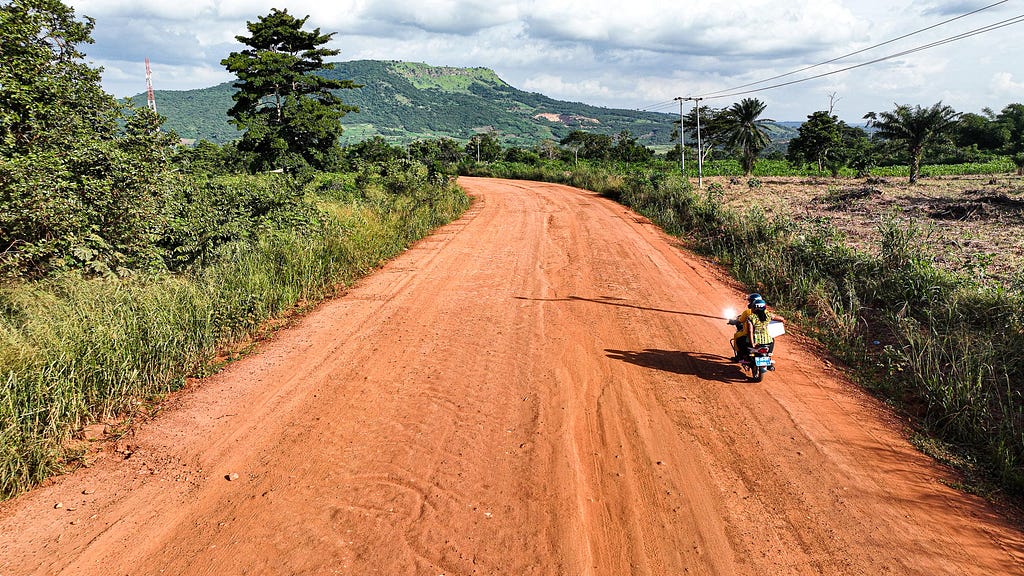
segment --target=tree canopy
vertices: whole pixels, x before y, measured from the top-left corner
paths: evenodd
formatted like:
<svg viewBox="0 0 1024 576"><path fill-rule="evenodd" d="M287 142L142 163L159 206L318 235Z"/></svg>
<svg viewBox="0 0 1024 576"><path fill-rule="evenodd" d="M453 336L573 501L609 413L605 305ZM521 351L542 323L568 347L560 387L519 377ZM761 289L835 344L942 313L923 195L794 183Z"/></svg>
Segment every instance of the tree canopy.
<svg viewBox="0 0 1024 576"><path fill-rule="evenodd" d="M754 165L760 153L769 143L770 139L762 124L773 121L760 118L766 107L766 103L754 98L746 98L727 109L720 119L725 141L728 146L739 151L745 175L749 175L753 170Z"/></svg>
<svg viewBox="0 0 1024 576"><path fill-rule="evenodd" d="M160 130L162 119L147 109L125 108L99 87L101 69L88 66L78 46L91 43L92 18L76 19L73 9L56 0L14 0L0 6L0 144L0 271L5 275L40 277L56 270L81 269L97 274L110 274L159 266L160 260L153 247L159 230L162 196L157 182L168 157L163 153L176 138Z"/></svg>
<svg viewBox="0 0 1024 576"><path fill-rule="evenodd" d="M598 134L575 130L561 140L560 144L574 150L576 157L585 159L602 160L609 158L613 141L612 136L605 134Z"/></svg>
<svg viewBox="0 0 1024 576"><path fill-rule="evenodd" d="M101 70L87 66L78 45L92 43L93 19L76 20L73 9L56 0L15 0L0 7L0 95L0 154L24 154L34 150L65 147L68 140L76 136L109 138L116 132L119 107L114 98L103 92L99 85Z"/></svg>
<svg viewBox="0 0 1024 576"><path fill-rule="evenodd" d="M309 17L298 18L275 8L267 15L246 24L251 36L236 36L237 40L250 47L239 52L233 52L221 62L227 70L237 75L235 103L228 113L236 127L245 131L239 144L239 150L250 155L250 168L256 171L284 168L301 169L307 166L319 169L328 167L340 158L341 117L358 109L345 103L331 91L359 87L350 80L329 79L315 72L333 68L333 64L325 63L323 58L339 54L339 50L322 47L332 39L333 33L321 34L319 27L309 31L302 30Z"/></svg>
<svg viewBox="0 0 1024 576"><path fill-rule="evenodd" d="M1004 132L1006 138L1003 151L1012 157L1019 175L1024 175L1024 104L1016 103L1007 106L996 116L995 120Z"/></svg>
<svg viewBox="0 0 1024 576"><path fill-rule="evenodd" d="M824 170L830 158L842 142L842 129L843 123L835 116L826 111L817 111L808 116L807 120L798 129L799 135L790 142L787 152L787 159L793 164L814 163L820 173Z"/></svg>
<svg viewBox="0 0 1024 576"><path fill-rule="evenodd" d="M502 147L496 136L491 132L486 132L473 136L466 145L464 151L466 157L470 157L480 161L494 161L500 159L502 155Z"/></svg>
<svg viewBox="0 0 1024 576"><path fill-rule="evenodd" d="M950 107L939 102L928 108L917 106L898 105L894 110L879 113L871 112L865 115L869 125L875 128L877 136L904 145L910 157L910 182L915 183L920 176L921 159L927 146L936 144L943 139L951 136L959 115Z"/></svg>

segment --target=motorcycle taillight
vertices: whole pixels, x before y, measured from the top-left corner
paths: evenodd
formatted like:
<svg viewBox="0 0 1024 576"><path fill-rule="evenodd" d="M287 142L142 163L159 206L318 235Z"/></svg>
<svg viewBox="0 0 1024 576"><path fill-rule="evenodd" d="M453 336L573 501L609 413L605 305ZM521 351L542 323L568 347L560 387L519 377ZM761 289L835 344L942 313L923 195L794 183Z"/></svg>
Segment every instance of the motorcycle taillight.
<svg viewBox="0 0 1024 576"><path fill-rule="evenodd" d="M757 353L763 354L767 354L769 353L769 349L766 347L761 347L756 350Z"/></svg>

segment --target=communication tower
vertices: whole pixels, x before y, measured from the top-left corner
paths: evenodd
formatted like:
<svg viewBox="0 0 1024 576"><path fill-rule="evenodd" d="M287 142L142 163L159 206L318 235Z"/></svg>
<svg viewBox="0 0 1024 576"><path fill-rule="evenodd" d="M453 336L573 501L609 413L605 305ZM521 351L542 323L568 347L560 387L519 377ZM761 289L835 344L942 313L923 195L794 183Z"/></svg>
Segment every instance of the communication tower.
<svg viewBox="0 0 1024 576"><path fill-rule="evenodd" d="M146 73L147 95L147 107L155 113L156 113L156 105L152 83L151 76L152 77L149 59L145 58Z"/></svg>

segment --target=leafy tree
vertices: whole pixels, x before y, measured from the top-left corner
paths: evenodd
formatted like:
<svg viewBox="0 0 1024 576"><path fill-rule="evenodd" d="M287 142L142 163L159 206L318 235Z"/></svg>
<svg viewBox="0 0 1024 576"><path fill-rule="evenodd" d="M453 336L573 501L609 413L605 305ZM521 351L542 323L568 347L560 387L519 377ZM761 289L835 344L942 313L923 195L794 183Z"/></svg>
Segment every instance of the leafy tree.
<svg viewBox="0 0 1024 576"><path fill-rule="evenodd" d="M969 148L973 147L979 150L996 150L1004 146L1009 135L996 119L994 112L990 109L985 109L982 114L965 113L960 116L956 129L955 144L958 148Z"/></svg>
<svg viewBox="0 0 1024 576"><path fill-rule="evenodd" d="M730 107L719 119L727 147L739 151L744 174L749 176L761 151L771 142L763 124L773 120L760 118L766 107L765 103L757 99L751 98L746 98Z"/></svg>
<svg viewBox="0 0 1024 576"><path fill-rule="evenodd" d="M61 269L81 269L94 274L126 273L136 269L161 267L161 259L155 243L160 234L164 199L159 180L170 157L175 136L159 131L163 119L147 109L126 109L99 87L101 69L88 67L78 46L92 42L93 19L76 20L74 10L57 0L14 0L0 6L0 134L0 270L9 275L40 277Z"/></svg>
<svg viewBox="0 0 1024 576"><path fill-rule="evenodd" d="M275 8L267 15L246 24L251 36L236 36L237 40L250 47L240 52L233 52L220 62L239 79L232 85L238 90L233 96L235 104L228 112L237 128L245 131L239 143L239 150L251 155L250 168L256 171L284 168L300 169L307 165L319 169L328 167L338 158L342 116L358 108L346 104L330 90L358 88L351 80L328 79L314 72L333 69L333 64L324 64L324 57L337 55L340 51L322 47L332 39L333 33L321 35L319 27L309 32L302 29L309 17L298 18Z"/></svg>
<svg viewBox="0 0 1024 576"><path fill-rule="evenodd" d="M481 161L489 162L500 159L502 155L502 148L496 136L490 132L474 135L467 144L464 150L467 157Z"/></svg>
<svg viewBox="0 0 1024 576"><path fill-rule="evenodd" d="M377 135L373 137L349 146L345 148L344 153L345 158L351 162L360 161L372 163L385 162L396 159L405 158L407 153L401 147L389 144L382 136Z"/></svg>
<svg viewBox="0 0 1024 576"><path fill-rule="evenodd" d="M175 157L175 162L186 172L200 174L225 174L230 172L230 159L235 156L233 148L228 145L220 146L207 140L200 140L194 146L182 148Z"/></svg>
<svg viewBox="0 0 1024 576"><path fill-rule="evenodd" d="M84 54L78 50L78 45L92 43L93 19L76 20L73 9L56 0L15 0L0 6L0 136L0 155L6 156L66 147L68 143L80 138L113 137L117 131L119 107L113 97L103 92L99 85L101 69L94 69L83 62Z"/></svg>
<svg viewBox="0 0 1024 576"><path fill-rule="evenodd" d="M574 151L575 156L587 159L600 160L609 159L612 145L612 140L611 136L604 134L597 134L576 130L569 134L560 141L560 144L568 147Z"/></svg>
<svg viewBox="0 0 1024 576"><path fill-rule="evenodd" d="M535 164L539 162L540 158L539 154L535 151L519 147L508 147L504 153L504 159L509 162L514 162L528 164Z"/></svg>
<svg viewBox="0 0 1024 576"><path fill-rule="evenodd" d="M627 129L623 129L615 138L615 143L611 150L611 155L613 159L628 163L633 162L645 161L653 156L653 152L639 143Z"/></svg>
<svg viewBox="0 0 1024 576"><path fill-rule="evenodd" d="M899 105L892 111L878 113L870 112L864 118L869 120L868 124L877 130L876 135L882 138L904 146L910 158L910 171L909 182L914 183L919 179L921 159L927 147L935 145L944 139L951 137L959 115L950 107L939 102L928 108L917 106L913 108L906 105Z"/></svg>
<svg viewBox="0 0 1024 576"><path fill-rule="evenodd" d="M1017 168L1017 175L1024 175L1024 104L1016 103L1007 106L994 118L1006 135L1006 143L1003 148L1003 152L1011 156Z"/></svg>
<svg viewBox="0 0 1024 576"><path fill-rule="evenodd" d="M807 117L807 121L801 124L798 130L799 135L790 142L787 152L787 160L794 164L814 163L819 173L823 172L831 157L835 156L836 151L842 143L842 129L843 123L835 116L826 111L816 111Z"/></svg>
<svg viewBox="0 0 1024 576"><path fill-rule="evenodd" d="M840 122L840 143L835 153L829 160L827 165L833 177L838 176L839 170L846 165L855 169L858 177L867 176L875 158L873 146L867 134L862 128L850 126Z"/></svg>
<svg viewBox="0 0 1024 576"><path fill-rule="evenodd" d="M686 137L692 144L697 142L696 128L699 114L700 130L700 144L702 149L703 161L706 161L716 148L721 148L727 146L728 132L727 109L717 109L706 106L699 106L692 109L682 118L686 128ZM678 132L674 136L678 141Z"/></svg>
<svg viewBox="0 0 1024 576"><path fill-rule="evenodd" d="M407 148L410 158L421 161L425 164L439 163L443 165L457 164L463 157L462 147L455 139L445 137L431 140L418 140L409 144Z"/></svg>

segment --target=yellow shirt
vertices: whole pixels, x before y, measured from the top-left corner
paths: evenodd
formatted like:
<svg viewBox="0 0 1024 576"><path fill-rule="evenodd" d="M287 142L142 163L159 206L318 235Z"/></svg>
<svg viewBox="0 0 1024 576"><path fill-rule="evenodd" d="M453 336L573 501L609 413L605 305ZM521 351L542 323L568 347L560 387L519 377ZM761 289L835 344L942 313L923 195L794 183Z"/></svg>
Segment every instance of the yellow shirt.
<svg viewBox="0 0 1024 576"><path fill-rule="evenodd" d="M752 313L752 311L748 308L741 313L737 319L739 323L736 334L734 335L734 339L744 336L748 335L748 326L747 321Z"/></svg>
<svg viewBox="0 0 1024 576"><path fill-rule="evenodd" d="M768 324L773 318L771 314L766 311L765 318L763 321L755 315L751 314L748 317L753 326L752 344L757 345L768 344L772 342L773 340L767 329Z"/></svg>

